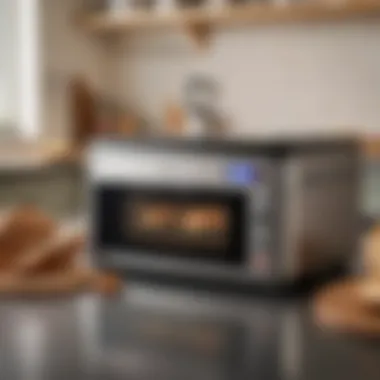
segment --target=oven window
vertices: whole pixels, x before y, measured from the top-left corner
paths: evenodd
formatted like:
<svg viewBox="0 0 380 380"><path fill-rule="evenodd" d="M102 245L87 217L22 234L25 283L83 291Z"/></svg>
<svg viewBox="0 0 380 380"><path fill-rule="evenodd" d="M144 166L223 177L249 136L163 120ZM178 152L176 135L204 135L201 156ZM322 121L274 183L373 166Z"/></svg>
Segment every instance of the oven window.
<svg viewBox="0 0 380 380"><path fill-rule="evenodd" d="M193 190L145 189L141 188L137 189L108 188L104 187L96 193L99 214L97 220L97 231L95 235L100 240L96 243L105 251L109 248L129 252L134 251L138 254L148 253L158 255L166 255L241 263L244 237L244 197L240 194L231 194L201 190Z"/></svg>
<svg viewBox="0 0 380 380"><path fill-rule="evenodd" d="M173 201L169 202L147 200L138 197L127 200L125 205L126 209L125 212L128 217L125 221L125 233L129 239L141 242L147 240L153 243L194 248L208 248L223 249L228 246L231 237L229 209L226 205L215 203L189 202L182 203Z"/></svg>

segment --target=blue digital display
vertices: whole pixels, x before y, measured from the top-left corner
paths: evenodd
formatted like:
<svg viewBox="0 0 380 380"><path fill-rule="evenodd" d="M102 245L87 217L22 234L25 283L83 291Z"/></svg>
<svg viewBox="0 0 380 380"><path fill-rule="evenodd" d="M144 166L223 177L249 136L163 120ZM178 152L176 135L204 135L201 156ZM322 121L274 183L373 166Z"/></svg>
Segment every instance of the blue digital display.
<svg viewBox="0 0 380 380"><path fill-rule="evenodd" d="M238 163L229 164L227 170L227 177L228 181L234 184L243 185L249 185L253 184L258 181L258 174L256 168L250 163L240 162L236 162Z"/></svg>

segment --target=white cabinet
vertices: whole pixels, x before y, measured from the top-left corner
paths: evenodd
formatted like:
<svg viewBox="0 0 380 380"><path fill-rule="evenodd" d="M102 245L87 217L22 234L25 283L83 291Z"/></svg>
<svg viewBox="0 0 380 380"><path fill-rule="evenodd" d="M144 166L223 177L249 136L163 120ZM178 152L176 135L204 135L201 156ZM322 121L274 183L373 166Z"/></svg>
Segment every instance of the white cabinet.
<svg viewBox="0 0 380 380"><path fill-rule="evenodd" d="M28 138L34 138L38 134L40 93L39 90L40 80L39 75L40 71L39 30L39 0L0 0L0 134L16 133Z"/></svg>
<svg viewBox="0 0 380 380"><path fill-rule="evenodd" d="M19 21L17 0L0 0L0 128L13 128L17 122L19 111L19 87L18 64L19 60L18 53L18 30L17 25Z"/></svg>

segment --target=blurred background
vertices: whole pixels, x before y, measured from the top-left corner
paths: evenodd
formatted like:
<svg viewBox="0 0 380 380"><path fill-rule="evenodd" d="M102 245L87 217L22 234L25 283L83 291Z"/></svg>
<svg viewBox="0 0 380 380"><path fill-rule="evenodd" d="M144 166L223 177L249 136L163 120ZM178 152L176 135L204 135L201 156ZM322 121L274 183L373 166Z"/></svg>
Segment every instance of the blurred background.
<svg viewBox="0 0 380 380"><path fill-rule="evenodd" d="M375 0L347 1L330 0L313 1L301 0L287 1L263 0L235 2L219 1L178 3L174 1L141 2L115 1L11 1L2 0L0 119L2 175L8 175L7 180L1 181L1 204L26 200L41 202L58 214L77 214L82 204L80 172L75 168L60 170L50 166L44 175L23 168L37 168L48 161L60 161L63 152L75 157L87 139L99 133L127 135L142 135L189 134L197 122L192 115L193 99L204 81L211 89L206 100L227 135L235 137L253 137L260 135L357 132L363 140L363 150L373 152L365 157L367 164L363 170L364 185L362 204L367 216L378 214L376 144L379 114L377 86L380 79L377 49L379 28L377 14L380 7ZM17 173L8 167L18 166Z"/></svg>
<svg viewBox="0 0 380 380"><path fill-rule="evenodd" d="M0 300L0 328L7 344L0 345L0 366L10 379L66 379L71 378L106 379L284 379L377 379L380 372L378 337L380 326L378 307L380 299L379 231L380 205L380 0L0 0L0 290L6 296ZM106 136L116 140L166 140L207 142L241 140L254 143L279 139L318 142L321 136L339 140L354 136L359 148L359 214L357 219L360 238L350 265L354 274L373 267L364 295L375 303L357 313L358 295L355 277L328 300L329 307L337 300L348 300L325 318L334 332L326 332L313 317L313 293L289 299L273 293L269 298L244 292L193 290L194 282L187 286L129 283L123 271L93 284L85 295L77 291L79 281L61 279L80 262L83 267L97 269L97 262L92 260L87 233L91 224L88 191L88 148L93 141ZM135 158L128 163L110 160L116 166L143 173L143 164ZM210 216L217 230L222 224L212 203ZM362 332L359 339L341 335L334 330ZM49 282L30 280L30 273L48 276ZM53 290L69 290L70 297L63 299ZM135 195L137 213L146 200ZM354 316L348 322L336 323L342 314ZM102 298L99 294L112 293L120 291L114 298ZM213 245L222 244L220 229ZM163 158L161 173L170 171ZM203 164L194 158L193 162L197 171ZM172 219L169 230L174 228L179 218ZM56 232L69 224L69 232ZM77 239L64 244L66 236ZM67 259L54 261L62 253ZM370 336L371 344L360 338ZM43 294L37 301L34 293Z"/></svg>

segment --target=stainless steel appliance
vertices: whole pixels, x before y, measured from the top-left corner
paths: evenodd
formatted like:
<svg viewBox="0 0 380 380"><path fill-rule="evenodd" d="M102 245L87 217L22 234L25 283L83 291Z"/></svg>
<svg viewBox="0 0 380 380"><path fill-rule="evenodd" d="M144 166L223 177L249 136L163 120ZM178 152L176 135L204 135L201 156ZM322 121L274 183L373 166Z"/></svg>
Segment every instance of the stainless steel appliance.
<svg viewBox="0 0 380 380"><path fill-rule="evenodd" d="M353 138L326 138L241 141L159 140L102 140L94 143L88 156L88 171L92 219L91 249L99 265L111 268L125 269L131 273L144 273L194 279L220 280L237 284L251 284L256 283L275 284L289 282L323 272L348 262L357 245L358 229L358 142Z"/></svg>

